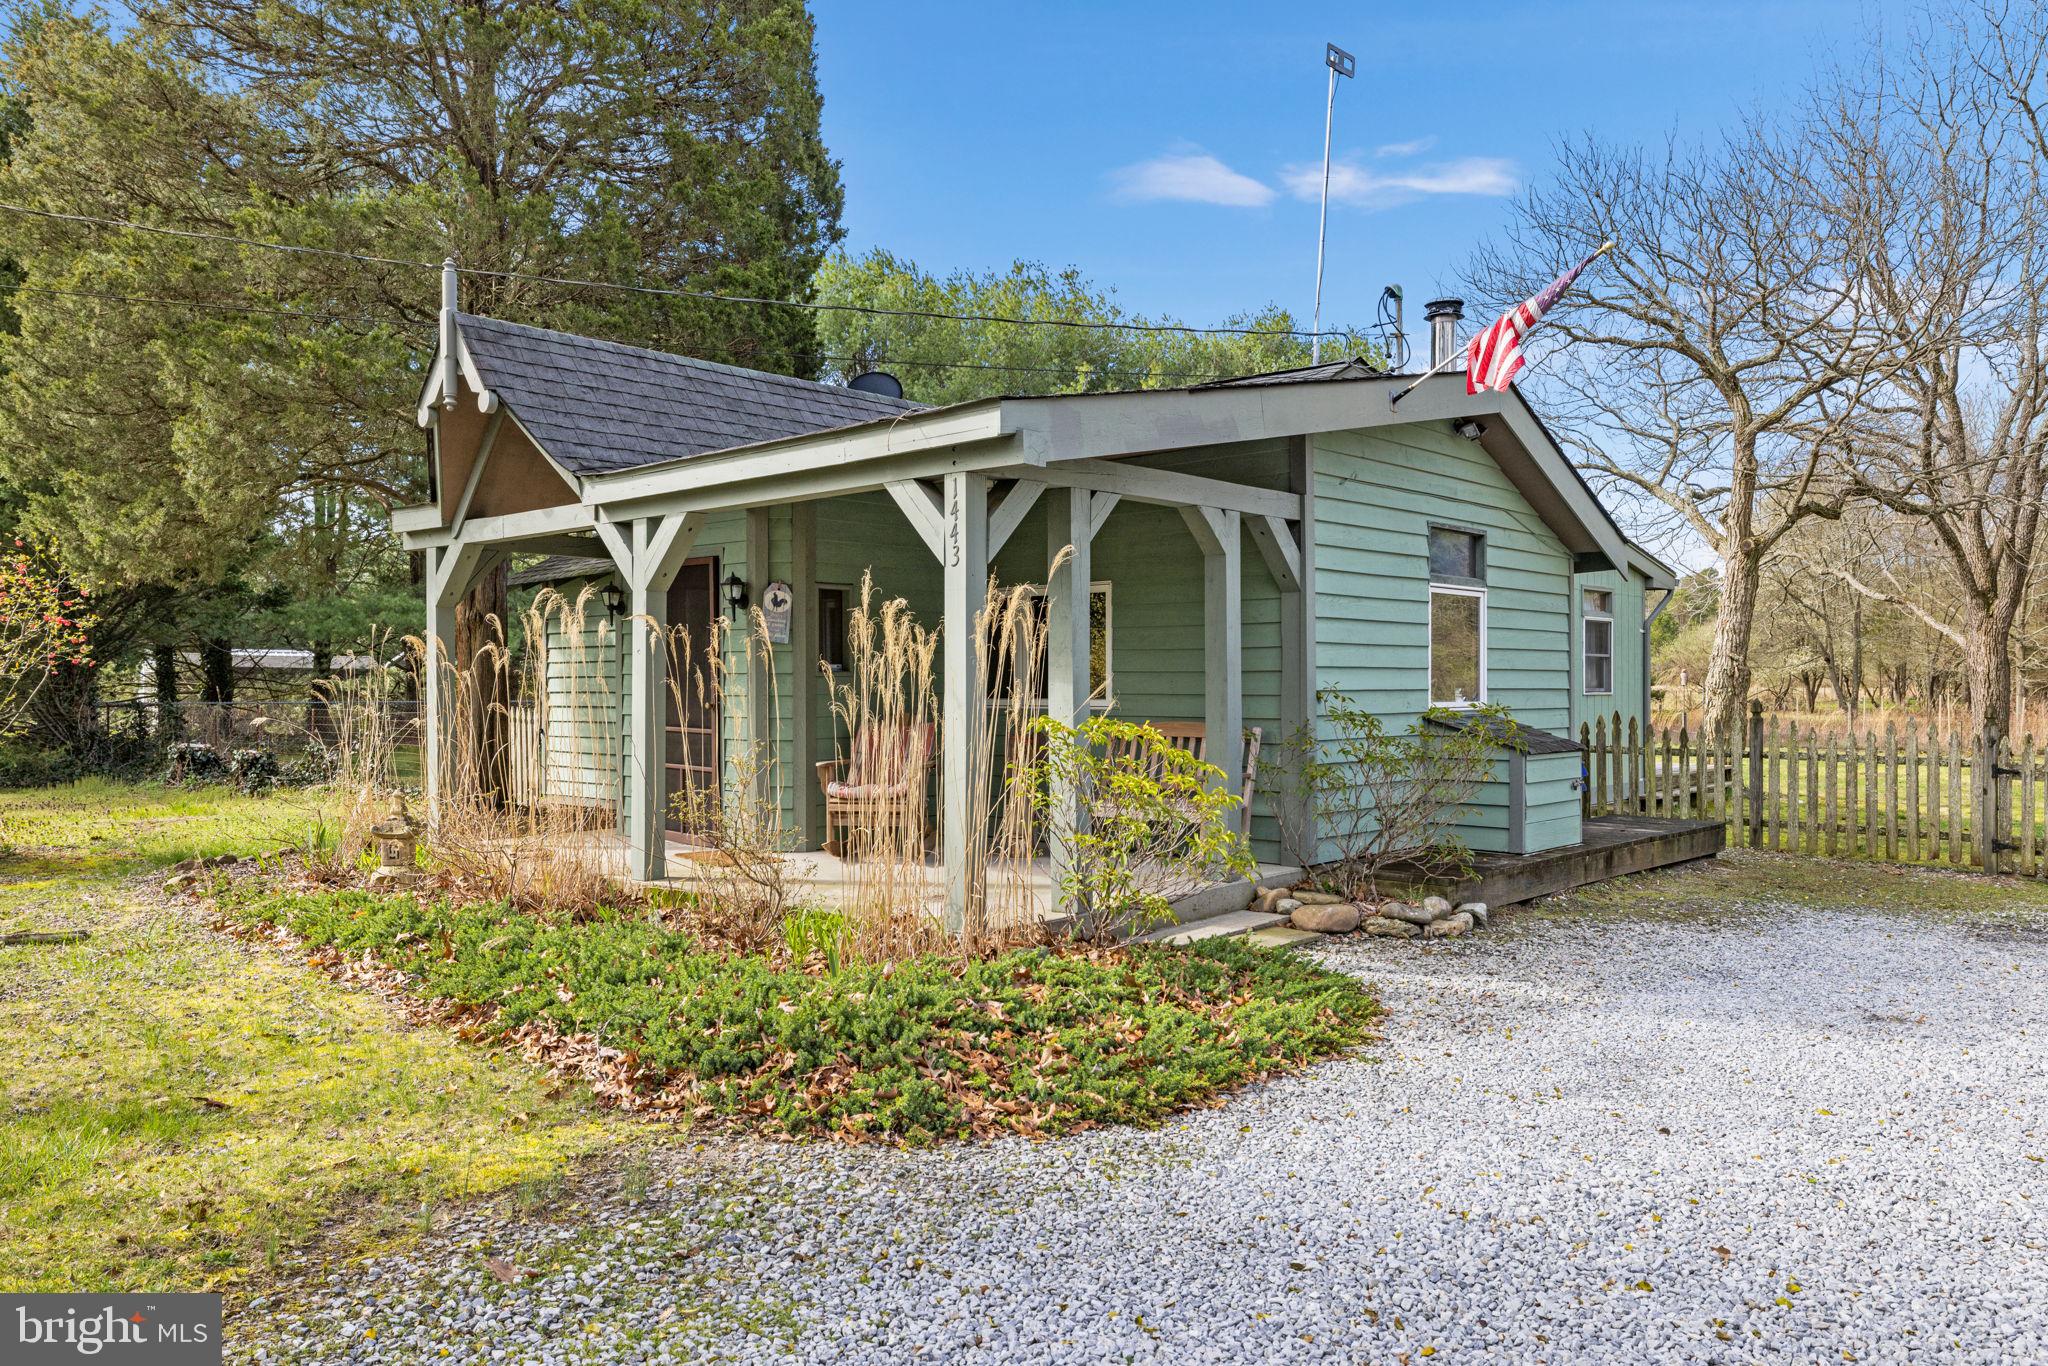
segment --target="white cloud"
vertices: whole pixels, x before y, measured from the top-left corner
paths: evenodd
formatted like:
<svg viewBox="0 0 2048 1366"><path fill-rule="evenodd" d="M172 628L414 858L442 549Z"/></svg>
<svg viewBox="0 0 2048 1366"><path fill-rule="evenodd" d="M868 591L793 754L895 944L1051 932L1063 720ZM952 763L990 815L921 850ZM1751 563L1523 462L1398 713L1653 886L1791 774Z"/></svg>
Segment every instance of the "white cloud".
<svg viewBox="0 0 2048 1366"><path fill-rule="evenodd" d="M1433 134L1412 140L1385 144L1375 148L1374 154L1375 158L1403 158L1418 155L1431 149L1436 145L1437 139Z"/></svg>
<svg viewBox="0 0 2048 1366"><path fill-rule="evenodd" d="M1164 155L1113 171L1110 176L1118 198L1133 202L1168 200L1238 207L1259 207L1270 203L1277 191L1258 180L1235 171L1213 155L1197 151Z"/></svg>
<svg viewBox="0 0 2048 1366"><path fill-rule="evenodd" d="M1459 195L1498 197L1513 194L1519 186L1514 166L1507 158L1466 157L1405 171L1380 172L1351 159L1331 166L1329 187L1331 200L1370 209L1382 209L1428 196ZM1318 199L1322 188L1321 164L1290 165L1282 171L1281 180L1298 199Z"/></svg>

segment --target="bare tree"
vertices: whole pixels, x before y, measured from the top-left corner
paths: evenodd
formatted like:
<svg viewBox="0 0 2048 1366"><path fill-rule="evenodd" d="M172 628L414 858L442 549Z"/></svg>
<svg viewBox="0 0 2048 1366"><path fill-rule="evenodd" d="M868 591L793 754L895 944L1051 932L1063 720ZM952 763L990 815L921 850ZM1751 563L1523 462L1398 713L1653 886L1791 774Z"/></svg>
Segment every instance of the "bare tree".
<svg viewBox="0 0 2048 1366"><path fill-rule="evenodd" d="M1523 298L1593 243L1612 238L1616 250L1586 275L1535 335L1550 350L1532 376L1563 440L1594 478L1647 498L1714 547L1723 568L1722 602L1707 668L1706 722L1716 730L1735 726L1751 686L1749 655L1761 565L1779 539L1808 516L1838 516L1846 499L1827 458L1881 363L1860 323L1860 301L1840 274L1843 226L1811 193L1787 193L1787 182L1819 181L1828 173L1812 141L1751 126L1716 144L1651 152L1584 139L1561 145L1552 180L1524 194L1503 237L1477 254L1468 273L1473 290L1492 300Z"/></svg>
<svg viewBox="0 0 2048 1366"><path fill-rule="evenodd" d="M1924 525L1953 576L1956 610L1945 618L1901 590L1880 559L1836 557L1825 570L1865 594L1910 610L1961 652L1972 726L2010 730L2014 695L2014 639L2035 575L2048 473L2048 362L2042 338L2048 323L2048 142L2041 115L2048 64L2048 17L2034 7L1992 4L1938 18L1895 60L1874 60L1862 74L1832 80L1817 99L1814 125L1836 172L1825 211L1852 225L1839 239L1857 245L1840 263L1897 362L1858 418L1856 439L1841 446L1841 482L1851 493Z"/></svg>

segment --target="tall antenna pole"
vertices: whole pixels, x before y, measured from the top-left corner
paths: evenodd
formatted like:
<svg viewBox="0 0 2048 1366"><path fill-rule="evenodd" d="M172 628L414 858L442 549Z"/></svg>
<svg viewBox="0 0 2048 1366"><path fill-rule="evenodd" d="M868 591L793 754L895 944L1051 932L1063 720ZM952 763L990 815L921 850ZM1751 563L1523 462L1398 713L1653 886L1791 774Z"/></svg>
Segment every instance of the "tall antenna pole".
<svg viewBox="0 0 2048 1366"><path fill-rule="evenodd" d="M1324 269L1327 210L1329 190L1331 141L1336 83L1339 76L1350 78L1355 74L1355 57L1332 44L1326 44L1326 65L1329 69L1324 148L1321 205L1319 220L1316 279L1312 329L1312 363L1319 363L1321 341L1320 314Z"/></svg>

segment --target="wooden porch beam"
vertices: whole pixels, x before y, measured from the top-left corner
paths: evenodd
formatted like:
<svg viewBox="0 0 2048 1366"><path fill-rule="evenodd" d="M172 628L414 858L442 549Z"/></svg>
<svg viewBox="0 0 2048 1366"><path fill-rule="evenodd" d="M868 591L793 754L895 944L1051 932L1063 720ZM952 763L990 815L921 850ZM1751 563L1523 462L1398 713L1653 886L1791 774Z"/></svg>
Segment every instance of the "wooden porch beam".
<svg viewBox="0 0 2048 1366"><path fill-rule="evenodd" d="M938 493L922 482L915 480L890 481L884 486L932 554L943 562L945 558L944 540L946 532L946 518Z"/></svg>
<svg viewBox="0 0 2048 1366"><path fill-rule="evenodd" d="M1108 492L1093 492L1089 499L1089 532L1092 537L1099 534L1120 499L1119 494Z"/></svg>
<svg viewBox="0 0 2048 1366"><path fill-rule="evenodd" d="M484 517L471 517L458 535L453 528L436 528L405 533L404 540L408 550L449 545L459 540L475 544L494 543L514 543L573 533L589 533L599 524L597 509L581 503L567 503L524 512Z"/></svg>
<svg viewBox="0 0 2048 1366"><path fill-rule="evenodd" d="M504 409L499 409L491 414L450 524L453 535L460 535L468 518L468 514L486 466L489 460L505 416Z"/></svg>
<svg viewBox="0 0 2048 1366"><path fill-rule="evenodd" d="M1082 459L1056 462L1041 469L1026 468L991 470L993 475L1041 479L1054 486L1069 486L1116 494L1132 501L1175 507L1197 506L1234 511L1250 516L1271 516L1295 521L1301 516L1301 498L1295 494L1227 481L1133 465L1115 460Z"/></svg>
<svg viewBox="0 0 2048 1366"><path fill-rule="evenodd" d="M1038 479L1018 479L1011 487L999 506L990 513L988 554L992 558L998 553L1046 489L1045 481Z"/></svg>
<svg viewBox="0 0 2048 1366"><path fill-rule="evenodd" d="M1292 530L1284 520L1270 517L1254 517L1246 520L1245 526L1280 591L1284 593L1299 593L1302 586L1301 552Z"/></svg>

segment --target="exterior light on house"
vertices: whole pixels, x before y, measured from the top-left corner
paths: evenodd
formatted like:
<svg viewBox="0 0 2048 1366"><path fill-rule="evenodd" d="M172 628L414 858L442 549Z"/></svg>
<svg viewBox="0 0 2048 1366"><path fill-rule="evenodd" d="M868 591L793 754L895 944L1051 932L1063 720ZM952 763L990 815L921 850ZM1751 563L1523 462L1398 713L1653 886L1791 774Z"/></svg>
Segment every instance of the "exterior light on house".
<svg viewBox="0 0 2048 1366"><path fill-rule="evenodd" d="M615 581L605 586L602 596L608 615L615 618L621 614L625 606L625 592Z"/></svg>
<svg viewBox="0 0 2048 1366"><path fill-rule="evenodd" d="M1481 421L1471 418L1466 418L1455 423L1453 429L1458 435L1470 441L1478 442L1487 430Z"/></svg>
<svg viewBox="0 0 2048 1366"><path fill-rule="evenodd" d="M737 617L749 607L749 600L745 582L735 574L728 574L722 584L726 603L731 613Z"/></svg>

